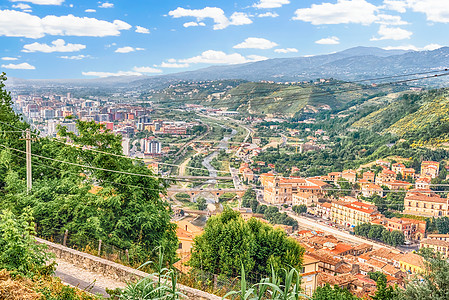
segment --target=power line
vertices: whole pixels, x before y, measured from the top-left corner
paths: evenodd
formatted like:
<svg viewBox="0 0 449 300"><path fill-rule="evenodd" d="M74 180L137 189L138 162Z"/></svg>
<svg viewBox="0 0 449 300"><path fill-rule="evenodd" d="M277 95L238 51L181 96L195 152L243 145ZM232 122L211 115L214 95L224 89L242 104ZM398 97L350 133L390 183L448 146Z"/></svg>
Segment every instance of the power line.
<svg viewBox="0 0 449 300"><path fill-rule="evenodd" d="M177 181L192 182L192 180L188 179L178 179L167 177L143 174L127 172L107 169L84 165L79 164L60 160L47 157L35 154L31 154L32 156L44 159L61 163L80 167L102 171L122 174L127 175L137 176L150 178L157 179L163 179L173 181ZM5 145L0 144L0 146L4 147L4 148L26 154L26 151L24 151L17 149L9 147Z"/></svg>

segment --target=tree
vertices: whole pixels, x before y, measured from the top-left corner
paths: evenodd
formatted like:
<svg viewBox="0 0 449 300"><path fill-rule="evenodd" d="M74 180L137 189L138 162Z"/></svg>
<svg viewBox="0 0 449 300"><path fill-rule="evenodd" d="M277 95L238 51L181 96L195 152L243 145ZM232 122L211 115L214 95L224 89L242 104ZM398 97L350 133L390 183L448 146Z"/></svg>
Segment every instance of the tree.
<svg viewBox="0 0 449 300"><path fill-rule="evenodd" d="M379 271L375 271L377 272L368 272L368 274L369 278L377 282L380 278L381 279L386 281L386 275L383 273Z"/></svg>
<svg viewBox="0 0 449 300"><path fill-rule="evenodd" d="M261 276L266 276L271 274L271 265L277 270L292 267L299 269L301 265L304 249L295 241L287 237L283 231L276 229L253 218L246 223L238 212L226 208L221 215L213 216L207 221L203 234L195 238L190 263L192 267L220 275L235 276L241 275L242 266L248 273L257 272Z"/></svg>
<svg viewBox="0 0 449 300"><path fill-rule="evenodd" d="M426 300L439 300L448 299L449 291L448 279L449 277L449 264L446 260L442 259L439 253L434 253L430 251L420 251L423 250L431 250L429 249L420 249L419 254L423 256L425 260L425 271L419 275L423 278L417 278L409 282L404 292L400 295L403 300L413 300L417 299Z"/></svg>
<svg viewBox="0 0 449 300"><path fill-rule="evenodd" d="M197 208L199 210L205 210L207 207L207 203L205 198L203 197L198 197L198 198L196 202Z"/></svg>
<svg viewBox="0 0 449 300"><path fill-rule="evenodd" d="M348 290L340 288L337 284L333 287L332 287L328 284L324 285L326 286L321 287L317 287L317 288L312 297L313 300L357 300L358 298L350 293Z"/></svg>
<svg viewBox="0 0 449 300"><path fill-rule="evenodd" d="M17 217L9 210L3 210L0 216L0 269L4 268L11 271L16 271L25 275L44 269L46 261L51 257L45 251L45 245L38 245L33 237L34 233L34 224L30 209L26 209L24 213Z"/></svg>
<svg viewBox="0 0 449 300"><path fill-rule="evenodd" d="M449 217L442 217L440 218L436 218L435 220L435 224L439 234L445 234L449 233Z"/></svg>
<svg viewBox="0 0 449 300"><path fill-rule="evenodd" d="M307 211L307 206L303 204L300 205L291 207L293 208L292 209L295 213L299 214L308 212Z"/></svg>
<svg viewBox="0 0 449 300"><path fill-rule="evenodd" d="M254 189L250 188L246 190L242 198L242 206L244 207L251 208L252 210L252 212L256 213L259 205L259 203L257 200L257 195Z"/></svg>
<svg viewBox="0 0 449 300"><path fill-rule="evenodd" d="M394 230L390 233L390 238L388 244L393 246L395 247L401 245L403 245L405 241L405 237L402 231Z"/></svg>
<svg viewBox="0 0 449 300"><path fill-rule="evenodd" d="M371 296L372 300L389 300L400 299L398 296L398 291L397 293L396 289L391 286L387 287L387 283L386 276L379 276L377 280L376 279L377 286L377 290L375 294L376 295Z"/></svg>

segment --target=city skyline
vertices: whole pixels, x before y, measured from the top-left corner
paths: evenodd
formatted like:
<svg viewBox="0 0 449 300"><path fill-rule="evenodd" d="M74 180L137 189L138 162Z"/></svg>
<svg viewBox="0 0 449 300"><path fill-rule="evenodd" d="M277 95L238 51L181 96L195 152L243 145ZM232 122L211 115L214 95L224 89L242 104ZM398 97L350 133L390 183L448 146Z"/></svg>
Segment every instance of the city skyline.
<svg viewBox="0 0 449 300"><path fill-rule="evenodd" d="M109 1L105 2L54 0L11 0L0 3L0 41L4 46L0 53L1 71L7 72L8 76L23 78L90 78L120 75L160 75L199 69L204 67L252 62L269 58L305 56L330 53L361 45L386 49L432 50L445 45L444 33L449 21L449 1L427 0L423 1L409 0L334 0L316 1L252 0L235 2L217 1L162 2L154 1Z"/></svg>

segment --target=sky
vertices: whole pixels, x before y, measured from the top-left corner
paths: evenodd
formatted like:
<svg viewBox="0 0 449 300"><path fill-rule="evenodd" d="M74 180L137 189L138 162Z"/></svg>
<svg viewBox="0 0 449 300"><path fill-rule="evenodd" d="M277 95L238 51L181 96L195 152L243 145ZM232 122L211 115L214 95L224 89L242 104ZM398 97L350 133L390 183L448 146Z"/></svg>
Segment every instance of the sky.
<svg viewBox="0 0 449 300"><path fill-rule="evenodd" d="M196 0L192 1L162 0L110 0L106 1L68 0L0 0L0 70L9 76L29 79L92 78L123 75L160 75L199 69L213 65L225 65L252 62L270 58L306 56L330 53L358 46L372 46L386 49L433 50L448 44L449 20L449 0L326 0L322 1L300 0Z"/></svg>

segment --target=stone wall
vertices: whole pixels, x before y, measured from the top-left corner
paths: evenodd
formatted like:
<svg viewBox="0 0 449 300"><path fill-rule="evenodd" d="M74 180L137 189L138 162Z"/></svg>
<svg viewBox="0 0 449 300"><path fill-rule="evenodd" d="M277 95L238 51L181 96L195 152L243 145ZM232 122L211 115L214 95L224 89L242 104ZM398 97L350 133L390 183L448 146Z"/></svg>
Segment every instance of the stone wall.
<svg viewBox="0 0 449 300"><path fill-rule="evenodd" d="M149 274L108 260L82 252L38 238L35 238L39 244L44 244L48 246L48 250L56 255L56 257L89 271L101 274L106 277L125 282L138 280L149 276ZM207 300L219 300L221 297L182 285L178 284L178 290L190 299Z"/></svg>

